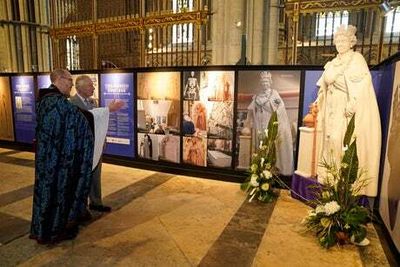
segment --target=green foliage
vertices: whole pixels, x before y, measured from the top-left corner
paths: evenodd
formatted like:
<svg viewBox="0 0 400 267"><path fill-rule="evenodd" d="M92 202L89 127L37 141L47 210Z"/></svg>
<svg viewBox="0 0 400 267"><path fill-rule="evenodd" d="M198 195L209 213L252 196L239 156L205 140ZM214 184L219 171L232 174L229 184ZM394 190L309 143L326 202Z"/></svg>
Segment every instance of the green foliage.
<svg viewBox="0 0 400 267"><path fill-rule="evenodd" d="M359 170L359 164L357 154L357 150L356 139L353 135L355 125L354 116L351 119L347 128L343 143L344 147L344 153L338 166L333 157L329 159L323 159L320 165L326 169L327 175L326 183L322 185L320 190L317 194L317 200L312 203L316 206L304 220L304 224L308 229L316 232L319 242L323 247L328 248L336 244L343 244L349 242L361 242L366 236L367 231L365 226L369 217L369 212L365 207L359 206L360 190L366 185L366 181L362 177L363 172Z"/></svg>
<svg viewBox="0 0 400 267"><path fill-rule="evenodd" d="M347 127L345 135L343 142L343 146L345 147L349 145L354 132L355 126L355 116L353 115Z"/></svg>
<svg viewBox="0 0 400 267"><path fill-rule="evenodd" d="M275 196L273 192L273 186L277 177L277 170L275 166L276 162L276 143L278 135L278 122L277 113L273 112L269 121L268 126L262 136L259 147L253 156L249 170L249 175L245 181L241 184L240 189L248 193L249 202L255 198L263 202L270 202L274 200Z"/></svg>

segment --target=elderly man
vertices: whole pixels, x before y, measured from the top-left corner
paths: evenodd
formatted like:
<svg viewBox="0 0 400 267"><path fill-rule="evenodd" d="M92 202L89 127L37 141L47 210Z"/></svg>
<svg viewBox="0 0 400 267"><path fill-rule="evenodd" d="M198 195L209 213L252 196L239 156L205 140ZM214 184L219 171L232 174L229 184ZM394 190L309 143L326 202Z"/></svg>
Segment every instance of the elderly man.
<svg viewBox="0 0 400 267"><path fill-rule="evenodd" d="M76 80L75 89L76 87L77 93L69 99L75 105L84 110L91 110L94 108L98 107L97 102L92 98L95 89L92 81L90 77L86 75L80 75ZM89 198L90 202L89 205L89 209L101 212L111 212L111 207L103 205L102 201L101 190L101 167L102 165L101 158L97 166L96 165L93 174L92 181L89 194Z"/></svg>
<svg viewBox="0 0 400 267"><path fill-rule="evenodd" d="M30 238L35 239L39 244L54 243L75 238L79 230L78 226L86 212L86 205L92 174L92 167L98 159L94 157L95 143L100 143L94 138L94 134L101 136L101 124L108 121L98 121L102 118L108 117L109 111L115 111L123 107L123 101L112 102L108 108L100 109L94 112L81 111L67 100L73 83L71 75L67 70L57 69L51 73L50 78L52 83L49 88L40 90L37 105L36 150L35 161L35 180Z"/></svg>

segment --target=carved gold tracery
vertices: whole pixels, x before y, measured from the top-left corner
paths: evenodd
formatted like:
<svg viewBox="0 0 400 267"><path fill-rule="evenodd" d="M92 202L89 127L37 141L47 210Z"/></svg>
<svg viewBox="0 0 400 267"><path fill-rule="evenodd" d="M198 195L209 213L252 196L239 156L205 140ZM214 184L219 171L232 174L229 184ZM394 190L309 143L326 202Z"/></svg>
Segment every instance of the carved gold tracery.
<svg viewBox="0 0 400 267"><path fill-rule="evenodd" d="M60 27L51 28L50 33L53 38L61 38L73 35L80 36L85 36L95 34L101 34L122 31L143 29L154 26L163 26L189 23L200 24L206 24L208 12L205 10L200 11L195 11L182 13L156 14L151 14L148 16L141 18L137 18L133 17L128 19L119 17L113 18L101 19L96 22L88 21L84 21L74 24L64 24Z"/></svg>
<svg viewBox="0 0 400 267"><path fill-rule="evenodd" d="M342 10L349 10L356 9L360 10L361 9L375 7L376 9L382 1L380 0L326 0L322 1L308 0L288 0L285 4L285 12L289 14L294 12L294 5L299 4L299 13L308 13L323 12L329 10L329 11Z"/></svg>
<svg viewBox="0 0 400 267"><path fill-rule="evenodd" d="M335 50L332 38L331 33L316 36L315 30L321 21L321 17L326 19L329 14L333 14L330 18L336 19L341 17L344 12L347 12L352 24L358 27L357 37L359 41L356 46L356 50L365 55L368 59L368 64L377 64L383 59L395 53L400 49L400 36L396 33L389 33L385 32L384 24L388 23L380 10L379 6L383 0L286 0L284 3L285 22L284 37L285 42L281 44L280 51L284 51L283 58L285 58L285 63L299 64L323 64L333 55ZM327 19L326 20L321 23L327 23Z"/></svg>

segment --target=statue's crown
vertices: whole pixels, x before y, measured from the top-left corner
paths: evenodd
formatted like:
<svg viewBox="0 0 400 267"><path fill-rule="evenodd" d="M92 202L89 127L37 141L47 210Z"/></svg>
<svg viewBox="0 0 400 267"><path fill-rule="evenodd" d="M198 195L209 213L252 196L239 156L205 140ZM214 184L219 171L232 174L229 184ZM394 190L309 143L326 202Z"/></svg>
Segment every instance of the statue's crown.
<svg viewBox="0 0 400 267"><path fill-rule="evenodd" d="M272 77L271 73L267 71L261 71L260 74L260 79L263 80L271 79Z"/></svg>
<svg viewBox="0 0 400 267"><path fill-rule="evenodd" d="M343 35L348 36L352 36L356 34L357 28L355 27L356 26L343 24L336 28L335 36Z"/></svg>

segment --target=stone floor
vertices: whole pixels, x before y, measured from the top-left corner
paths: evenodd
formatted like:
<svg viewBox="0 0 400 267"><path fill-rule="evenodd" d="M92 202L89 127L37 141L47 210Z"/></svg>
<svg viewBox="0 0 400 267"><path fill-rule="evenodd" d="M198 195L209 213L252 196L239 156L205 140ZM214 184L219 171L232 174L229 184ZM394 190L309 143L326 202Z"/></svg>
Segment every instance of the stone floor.
<svg viewBox="0 0 400 267"><path fill-rule="evenodd" d="M34 164L32 153L0 148L0 266L198 266L389 266L376 232L372 225L369 226L370 247L360 248L348 245L327 250L320 247L312 233L305 232L300 225L301 220L307 213L308 207L290 197L287 191L282 190L277 201L270 204L249 203L237 184L130 168L107 164L103 165L102 179L104 202L114 208L110 214L96 214L91 222L81 229L79 236L74 240L65 242L52 246L39 245L27 237L30 226Z"/></svg>

